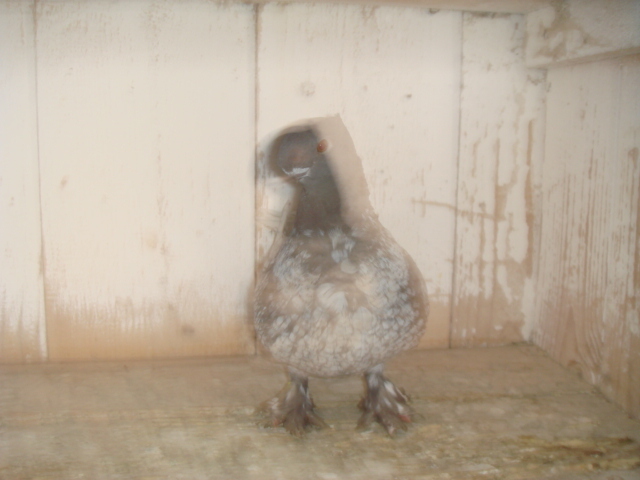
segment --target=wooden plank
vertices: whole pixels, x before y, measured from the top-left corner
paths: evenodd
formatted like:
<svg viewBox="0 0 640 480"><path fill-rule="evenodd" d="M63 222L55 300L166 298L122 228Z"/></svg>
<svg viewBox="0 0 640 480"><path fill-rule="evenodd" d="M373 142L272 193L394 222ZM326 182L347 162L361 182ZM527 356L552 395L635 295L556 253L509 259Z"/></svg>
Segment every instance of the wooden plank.
<svg viewBox="0 0 640 480"><path fill-rule="evenodd" d="M339 113L350 132L363 163L374 207L383 223L415 259L426 280L431 300L431 313L423 346L448 346L451 293L459 89L460 29L461 14L452 12L431 13L423 9L312 4L269 4L261 8L259 15L258 82L258 133L262 158L273 132L296 120ZM258 227L258 265L262 262L272 240L282 205L286 204L286 192L260 168L257 198L258 217L263 220Z"/></svg>
<svg viewBox="0 0 640 480"><path fill-rule="evenodd" d="M297 480L304 479L377 480L402 479L462 479L637 480L640 472L640 424L534 346L511 346L499 348L413 351L390 362L387 373L413 396L412 407L424 417L416 420L406 432L389 439L378 425L363 434L354 430L360 412L354 407L362 396L363 381L356 376L330 379L311 379L310 388L319 413L332 428L311 432L301 441L279 428L260 428L255 406L278 391L285 379L281 368L257 356L218 359L0 366L0 421L2 425L0 466L3 478L51 480L80 478Z"/></svg>
<svg viewBox="0 0 640 480"><path fill-rule="evenodd" d="M429 9L444 10L473 11L478 12L523 13L531 12L548 6L552 4L554 0L293 0L293 2L308 3L328 3L346 5L389 6L409 6ZM271 3L273 0L249 0L250 2L260 4Z"/></svg>
<svg viewBox="0 0 640 480"><path fill-rule="evenodd" d="M549 82L545 162L544 166L540 261L537 287L535 342L563 364L575 368L589 381L636 416L640 415L640 321L638 299L640 295L640 165L638 155L640 148L640 55L613 60L551 69L548 75Z"/></svg>
<svg viewBox="0 0 640 480"><path fill-rule="evenodd" d="M102 358L188 356L253 352L254 342L248 323L248 300L253 278L254 66L254 10L252 6L192 0L175 4L160 1L124 2L38 2L37 20L38 82L46 285L46 304L51 360Z"/></svg>
<svg viewBox="0 0 640 480"><path fill-rule="evenodd" d="M463 24L461 115L456 228L456 256L454 280L454 299L451 346L492 345L526 340L529 305L532 296L534 197L536 172L534 165L542 160L543 140L544 72L527 70L523 62L524 18L518 15L485 16L465 13Z"/></svg>
<svg viewBox="0 0 640 480"><path fill-rule="evenodd" d="M33 19L34 2L4 2L0 3L0 62L2 69L0 76L0 177L0 362L24 362L45 360L47 356L44 307L43 280L41 266L41 233L38 164L37 120L35 86L35 53Z"/></svg>
<svg viewBox="0 0 640 480"><path fill-rule="evenodd" d="M553 65L590 61L640 52L640 3L636 0L566 0L562 2L534 11L527 15L526 63L532 67L546 67Z"/></svg>

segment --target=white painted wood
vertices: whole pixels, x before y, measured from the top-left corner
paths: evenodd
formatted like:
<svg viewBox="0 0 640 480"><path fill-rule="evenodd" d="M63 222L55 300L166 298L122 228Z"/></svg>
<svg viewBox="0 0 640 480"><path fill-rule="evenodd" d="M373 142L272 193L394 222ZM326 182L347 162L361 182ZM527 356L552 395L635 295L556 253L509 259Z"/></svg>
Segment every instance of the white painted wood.
<svg viewBox="0 0 640 480"><path fill-rule="evenodd" d="M486 12L519 13L525 13L549 6L555 0L293 0L293 2L308 3L328 3L346 5L352 4L372 6L409 6L429 9ZM272 0L248 0L255 4L273 3Z"/></svg>
<svg viewBox="0 0 640 480"><path fill-rule="evenodd" d="M189 0L178 4L164 1L62 2L38 1L37 26L39 118L47 310L51 359L184 356L253 352L253 339L247 324L249 293L253 282L254 246L254 8L243 4L218 4L204 0Z"/></svg>
<svg viewBox="0 0 640 480"><path fill-rule="evenodd" d="M547 127L543 180L541 243L536 291L536 322L533 339L559 361L580 371L584 378L596 385L610 398L621 404L634 415L640 415L640 281L640 57L632 57L551 69L548 73Z"/></svg>
<svg viewBox="0 0 640 480"><path fill-rule="evenodd" d="M25 362L43 360L47 358L43 286L41 263L41 235L35 83L35 55L33 21L33 2L12 2L2 1L0 5L0 362Z"/></svg>
<svg viewBox="0 0 640 480"><path fill-rule="evenodd" d="M527 16L526 63L532 67L545 67L551 65L600 59L640 52L640 2L636 0L566 0L561 3L531 12Z"/></svg>
<svg viewBox="0 0 640 480"><path fill-rule="evenodd" d="M259 10L258 91L258 136L263 154L274 132L299 119L340 114L352 136L368 181L372 203L382 222L415 259L427 282L432 306L428 329L423 345L448 346L451 293L458 120L461 14L452 12L431 13L426 9L383 7L377 8L321 4L268 4ZM260 216L270 220L261 224L258 231L258 256L260 265L271 241L279 210L287 200L272 187L275 183L261 169L257 208L272 213Z"/></svg>
<svg viewBox="0 0 640 480"><path fill-rule="evenodd" d="M526 329L528 300L533 294L531 281L533 272L533 219L535 176L532 165L541 161L543 149L543 134L544 72L526 69L523 59L524 18L519 15L486 16L465 13L463 23L463 38L460 149L458 178L454 304L452 328L452 346L501 344L526 339Z"/></svg>

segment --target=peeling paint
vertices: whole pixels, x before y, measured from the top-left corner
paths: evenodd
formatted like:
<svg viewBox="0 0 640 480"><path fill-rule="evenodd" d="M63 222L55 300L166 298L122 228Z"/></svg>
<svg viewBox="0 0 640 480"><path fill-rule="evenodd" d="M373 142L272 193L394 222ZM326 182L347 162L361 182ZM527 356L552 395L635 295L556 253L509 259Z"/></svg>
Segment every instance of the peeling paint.
<svg viewBox="0 0 640 480"><path fill-rule="evenodd" d="M592 0L587 2L580 0L568 0L534 11L527 15L526 63L532 67L541 67L597 60L605 58L631 54L640 52L640 30L637 25L640 14L640 3L634 0Z"/></svg>
<svg viewBox="0 0 640 480"><path fill-rule="evenodd" d="M517 15L490 17L466 14L464 20L462 113L458 195L455 288L452 335L452 345L488 345L523 340L531 328L532 312L524 302L532 274L532 198L527 199L527 193L532 191L530 165L540 155L544 138L537 125L543 125L544 72L530 72L522 63L522 44L524 36L524 18Z"/></svg>

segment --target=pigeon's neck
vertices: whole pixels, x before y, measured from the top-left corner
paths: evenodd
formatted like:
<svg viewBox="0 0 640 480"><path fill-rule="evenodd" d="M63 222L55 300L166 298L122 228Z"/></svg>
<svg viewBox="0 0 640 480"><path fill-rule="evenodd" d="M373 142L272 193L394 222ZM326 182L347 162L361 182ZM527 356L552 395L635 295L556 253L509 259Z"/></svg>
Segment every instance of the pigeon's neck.
<svg viewBox="0 0 640 480"><path fill-rule="evenodd" d="M342 204L340 194L335 181L328 169L323 175L315 176L304 179L302 183L302 190L299 197L295 225L297 232L303 232L323 230L327 231L332 228L344 225L344 221L342 215Z"/></svg>

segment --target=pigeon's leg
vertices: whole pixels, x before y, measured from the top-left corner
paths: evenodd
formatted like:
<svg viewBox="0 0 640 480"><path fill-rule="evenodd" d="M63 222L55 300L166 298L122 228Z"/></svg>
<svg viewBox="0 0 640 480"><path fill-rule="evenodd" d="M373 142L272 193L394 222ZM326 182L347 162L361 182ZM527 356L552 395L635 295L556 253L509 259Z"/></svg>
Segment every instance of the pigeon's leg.
<svg viewBox="0 0 640 480"><path fill-rule="evenodd" d="M360 402L358 406L363 412L358 422L358 429L366 428L374 421L380 423L392 437L399 430L406 430L415 413L408 404L409 398L403 390L397 387L389 380L383 376L383 366L379 365L367 371L364 376L366 387L365 395Z"/></svg>
<svg viewBox="0 0 640 480"><path fill-rule="evenodd" d="M290 368L289 371L289 380L285 386L278 395L262 404L261 410L269 416L269 421L266 425L275 427L281 425L290 433L295 436L301 436L305 433L305 428L310 425L322 428L327 426L325 422L313 411L315 406L308 389L308 377L295 370Z"/></svg>

